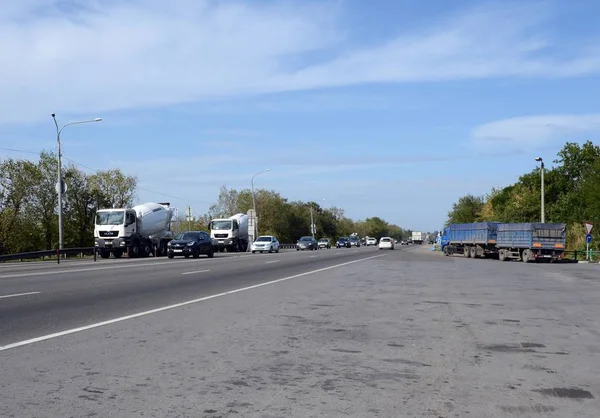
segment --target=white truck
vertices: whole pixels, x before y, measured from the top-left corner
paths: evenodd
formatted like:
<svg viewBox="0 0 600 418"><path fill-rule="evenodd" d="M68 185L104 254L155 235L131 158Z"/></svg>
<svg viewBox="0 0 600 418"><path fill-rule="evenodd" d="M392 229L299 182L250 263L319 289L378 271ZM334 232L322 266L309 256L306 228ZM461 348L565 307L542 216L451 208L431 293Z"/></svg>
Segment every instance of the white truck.
<svg viewBox="0 0 600 418"><path fill-rule="evenodd" d="M109 258L111 253L116 258L120 258L126 252L132 257L145 257L155 253L160 256L166 255L168 242L174 238L171 229L171 222L174 213L169 203L160 203L148 202L129 208L123 208L101 209L96 212L94 232L95 247L101 258Z"/></svg>
<svg viewBox="0 0 600 418"><path fill-rule="evenodd" d="M242 213L238 213L228 218L221 218L210 220L209 227L211 233L211 237L217 244L220 253L226 250L229 252L246 252L249 240L248 229L248 215Z"/></svg>
<svg viewBox="0 0 600 418"><path fill-rule="evenodd" d="M422 232L417 231L413 231L412 234L412 242L415 244L422 244L423 242L423 236Z"/></svg>

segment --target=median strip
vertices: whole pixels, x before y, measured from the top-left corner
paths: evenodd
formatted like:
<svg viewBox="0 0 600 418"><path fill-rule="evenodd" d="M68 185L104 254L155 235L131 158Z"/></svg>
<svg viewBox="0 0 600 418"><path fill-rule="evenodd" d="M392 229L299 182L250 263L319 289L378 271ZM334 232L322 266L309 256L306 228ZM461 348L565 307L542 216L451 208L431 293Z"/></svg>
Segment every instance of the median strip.
<svg viewBox="0 0 600 418"><path fill-rule="evenodd" d="M385 253L380 255L372 256L330 266L298 274L254 285L191 300L125 316L84 326L42 336L22 341L2 346L0 346L0 351L4 351L68 335L125 321L189 305L209 300L218 298L232 294L250 290L294 279L349 265L385 256Z"/></svg>

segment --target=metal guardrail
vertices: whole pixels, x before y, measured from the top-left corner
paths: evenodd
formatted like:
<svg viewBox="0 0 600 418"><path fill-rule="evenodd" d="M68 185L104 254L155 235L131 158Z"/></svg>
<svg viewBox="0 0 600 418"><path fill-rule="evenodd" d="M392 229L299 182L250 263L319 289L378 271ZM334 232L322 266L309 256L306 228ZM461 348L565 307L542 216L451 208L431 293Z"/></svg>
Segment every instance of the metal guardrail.
<svg viewBox="0 0 600 418"><path fill-rule="evenodd" d="M61 255L75 255L94 254L94 247L81 247L77 248L68 248L60 250L59 249L53 250L44 250L11 254L4 255L0 255L0 262L40 258L44 259L47 258L56 257L58 263L60 263Z"/></svg>
<svg viewBox="0 0 600 418"><path fill-rule="evenodd" d="M96 262L97 258L97 251L95 251L95 247L81 247L77 248L67 248L60 250L59 249L53 250L43 250L28 252L0 255L0 262L20 260L19 261L30 259L46 259L53 260L55 256L57 263L60 264L61 256L78 255L82 256L85 255L93 255ZM296 244L280 244L280 249L296 249Z"/></svg>

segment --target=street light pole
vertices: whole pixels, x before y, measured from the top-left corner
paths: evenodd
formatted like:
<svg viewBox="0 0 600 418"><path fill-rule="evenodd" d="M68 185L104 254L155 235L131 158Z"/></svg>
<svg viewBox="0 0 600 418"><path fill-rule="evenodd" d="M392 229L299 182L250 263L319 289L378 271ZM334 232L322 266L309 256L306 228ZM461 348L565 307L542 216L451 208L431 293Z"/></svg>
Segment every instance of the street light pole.
<svg viewBox="0 0 600 418"><path fill-rule="evenodd" d="M58 198L58 202L59 244L60 251L64 248L63 225L63 195L65 191L62 174L62 150L60 138L60 134L64 128L71 125L103 121L102 118L98 118L68 123L59 128L54 112L52 115L56 127L57 137L57 147L58 153L57 164L58 162L57 173L58 181L56 186Z"/></svg>
<svg viewBox="0 0 600 418"><path fill-rule="evenodd" d="M543 160L541 157L536 157L535 160L536 161L541 163L540 169L541 171L541 223L545 223L545 187L544 176L545 168Z"/></svg>
<svg viewBox="0 0 600 418"><path fill-rule="evenodd" d="M257 173L252 176L251 181L252 198L253 204L253 209L255 214L254 225L254 232L253 230L254 237L252 238L256 239L257 234L258 230L257 225L257 218L255 197L254 186L254 178L259 175L270 171L270 168L265 170Z"/></svg>

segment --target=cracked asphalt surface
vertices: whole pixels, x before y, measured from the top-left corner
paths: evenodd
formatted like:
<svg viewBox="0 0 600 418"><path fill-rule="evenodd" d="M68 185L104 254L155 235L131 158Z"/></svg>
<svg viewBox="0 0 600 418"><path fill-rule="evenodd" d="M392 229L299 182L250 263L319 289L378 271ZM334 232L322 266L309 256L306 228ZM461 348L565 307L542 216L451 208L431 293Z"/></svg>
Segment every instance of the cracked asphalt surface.
<svg viewBox="0 0 600 418"><path fill-rule="evenodd" d="M0 286L9 283L12 291L30 290L39 284L42 294L0 300L0 318L9 318L11 338L2 331L2 344L44 334L45 325L23 332L41 312L22 322L10 312L26 312L38 298L45 304L63 304L71 297L98 293L101 302L86 315L86 304L77 305L75 320L56 307L59 315L47 321L53 331L119 316L135 311L292 276L286 280L0 352L0 417L211 417L600 417L600 266L508 263L441 256L422 245L387 252L366 248L324 252L265 255L228 261L220 276L212 260L194 261L212 271L182 277L189 265L143 267L112 271L108 277L99 271L1 279ZM162 282L171 282L175 291L165 291ZM115 289L129 293L117 298Z"/></svg>

